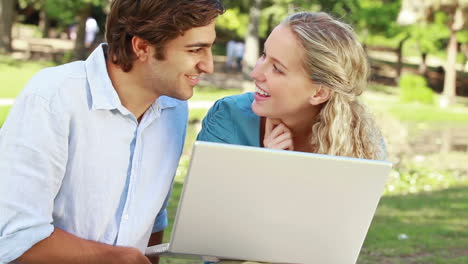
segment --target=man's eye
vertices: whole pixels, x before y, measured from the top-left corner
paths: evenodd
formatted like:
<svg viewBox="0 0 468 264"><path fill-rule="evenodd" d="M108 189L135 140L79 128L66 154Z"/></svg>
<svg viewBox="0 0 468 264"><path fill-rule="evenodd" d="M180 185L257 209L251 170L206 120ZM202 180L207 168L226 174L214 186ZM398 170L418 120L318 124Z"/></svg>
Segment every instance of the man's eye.
<svg viewBox="0 0 468 264"><path fill-rule="evenodd" d="M201 49L203 48L199 48L195 49L189 50L189 52L194 53L198 53L203 50Z"/></svg>

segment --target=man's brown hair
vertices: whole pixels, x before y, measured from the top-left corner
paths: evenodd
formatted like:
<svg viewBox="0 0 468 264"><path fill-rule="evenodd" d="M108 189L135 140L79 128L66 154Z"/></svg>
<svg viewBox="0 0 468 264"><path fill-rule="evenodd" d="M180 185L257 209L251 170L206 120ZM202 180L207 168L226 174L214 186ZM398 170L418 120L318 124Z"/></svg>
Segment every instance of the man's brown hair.
<svg viewBox="0 0 468 264"><path fill-rule="evenodd" d="M109 45L108 52L108 56L114 64L118 65L126 72L130 71L136 58L132 48L131 38L134 36L140 37L156 47L156 59L160 60L164 60L164 47L167 42L176 38L192 28L205 26L211 23L216 17L224 12L224 7L219 0L113 0L111 4L110 12L107 18L106 25L106 39Z"/></svg>

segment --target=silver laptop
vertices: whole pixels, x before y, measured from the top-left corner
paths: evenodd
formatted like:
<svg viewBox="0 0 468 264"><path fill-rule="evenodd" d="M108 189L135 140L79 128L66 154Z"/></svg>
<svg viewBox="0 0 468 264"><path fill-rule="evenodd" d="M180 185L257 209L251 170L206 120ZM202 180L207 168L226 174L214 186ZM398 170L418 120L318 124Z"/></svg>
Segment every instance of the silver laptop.
<svg viewBox="0 0 468 264"><path fill-rule="evenodd" d="M197 141L194 145L190 166L185 181L169 244L148 247L145 255L164 254L221 259L246 260L277 263L337 263L342 264L355 263L361 248L391 168L391 163L387 162L287 151Z"/></svg>

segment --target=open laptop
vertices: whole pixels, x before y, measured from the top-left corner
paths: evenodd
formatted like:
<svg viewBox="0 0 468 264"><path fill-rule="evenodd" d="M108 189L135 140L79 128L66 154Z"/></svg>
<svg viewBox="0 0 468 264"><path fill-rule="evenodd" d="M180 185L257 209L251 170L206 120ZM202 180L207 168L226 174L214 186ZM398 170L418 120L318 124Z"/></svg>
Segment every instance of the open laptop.
<svg viewBox="0 0 468 264"><path fill-rule="evenodd" d="M189 169L185 181L174 224L170 242L147 248L146 255L163 254L209 258L244 260L279 263L355 263L361 248L391 168L391 163L387 162L251 147L197 141L194 145Z"/></svg>

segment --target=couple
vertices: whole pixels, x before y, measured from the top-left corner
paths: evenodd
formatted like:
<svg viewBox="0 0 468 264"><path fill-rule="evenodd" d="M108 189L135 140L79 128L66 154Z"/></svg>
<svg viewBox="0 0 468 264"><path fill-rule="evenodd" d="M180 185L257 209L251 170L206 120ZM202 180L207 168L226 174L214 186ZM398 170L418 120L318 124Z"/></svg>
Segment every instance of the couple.
<svg viewBox="0 0 468 264"><path fill-rule="evenodd" d="M29 82L17 100L0 132L0 263L158 263L158 258L149 259L142 254L146 246L160 244L167 222L166 208L173 179L182 150L187 122L187 101L191 96L201 74L213 72L211 48L215 39L215 18L225 11L218 0L113 0L106 26L107 44L102 44L85 60L43 70ZM365 86L368 70L365 55L351 28L323 13L298 13L289 17L272 32L265 45L265 50L252 74L257 87L256 93L229 97L217 102L204 120L199 139L222 142L383 160L384 151L380 135L373 122L357 99Z"/></svg>

